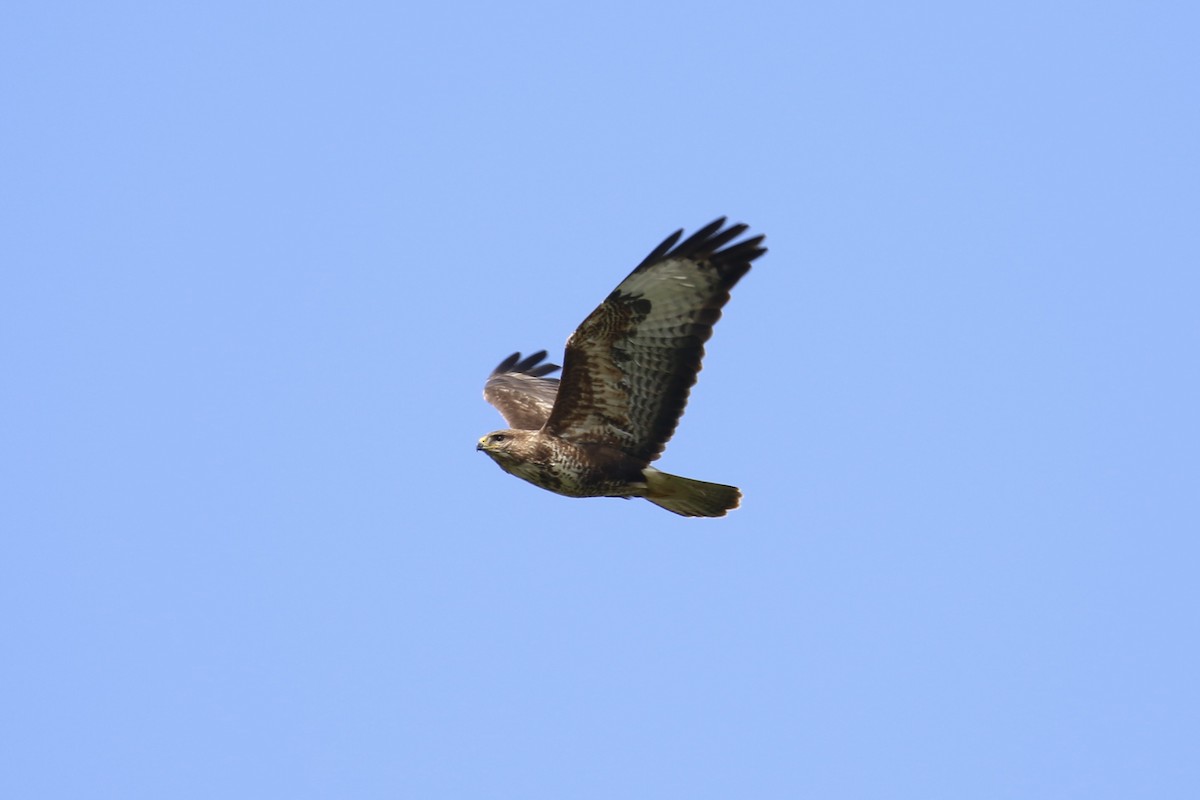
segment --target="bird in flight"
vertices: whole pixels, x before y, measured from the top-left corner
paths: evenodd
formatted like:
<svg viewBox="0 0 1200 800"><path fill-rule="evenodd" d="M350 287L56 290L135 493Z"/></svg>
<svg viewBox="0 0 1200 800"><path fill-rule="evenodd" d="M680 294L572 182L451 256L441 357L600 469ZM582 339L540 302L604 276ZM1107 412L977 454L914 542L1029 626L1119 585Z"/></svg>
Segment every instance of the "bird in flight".
<svg viewBox="0 0 1200 800"><path fill-rule="evenodd" d="M484 396L512 427L482 436L476 445L507 472L547 490L571 497L640 497L682 516L720 517L739 505L742 493L736 487L670 475L649 465L661 455L678 424L701 366L704 346L730 297L730 290L765 251L762 235L732 243L748 229L743 223L727 226L721 217L680 242L683 230L675 232L654 249L580 325L567 342L560 379L544 377L560 368L545 362L546 350L523 358L516 352L499 364L485 383Z"/></svg>

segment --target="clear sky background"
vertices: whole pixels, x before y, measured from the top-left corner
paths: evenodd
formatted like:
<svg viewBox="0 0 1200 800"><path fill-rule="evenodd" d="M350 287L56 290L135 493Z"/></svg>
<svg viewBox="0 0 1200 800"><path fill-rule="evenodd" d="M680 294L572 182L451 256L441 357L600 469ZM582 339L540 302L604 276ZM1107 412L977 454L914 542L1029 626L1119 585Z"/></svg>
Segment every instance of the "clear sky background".
<svg viewBox="0 0 1200 800"><path fill-rule="evenodd" d="M0 795L9 798L1192 798L1200 796L1200 425L1200 21L1192 3L1005 3L7 3L0 15L2 273L0 277ZM505 475L473 446L502 421L479 394L488 371L513 350L560 349L577 323L667 234L723 215L751 224L771 249L735 290L663 469L743 487L744 507L722 520L686 520L639 501L563 499Z"/></svg>

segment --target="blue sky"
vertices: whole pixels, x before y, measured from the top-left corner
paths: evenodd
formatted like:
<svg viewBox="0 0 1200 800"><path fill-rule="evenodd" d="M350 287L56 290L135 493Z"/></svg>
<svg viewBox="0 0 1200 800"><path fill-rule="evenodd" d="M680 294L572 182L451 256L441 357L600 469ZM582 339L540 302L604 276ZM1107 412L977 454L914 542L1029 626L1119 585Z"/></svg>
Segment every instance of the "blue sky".
<svg viewBox="0 0 1200 800"><path fill-rule="evenodd" d="M0 11L1 262L0 589L0 794L8 798L491 797L1192 798L1200 787L1197 617L1200 196L1197 12L1185 3L679 4L21 3ZM560 349L574 327L664 235L723 215L748 223L771 248L735 290L663 469L743 487L744 506L723 520L684 520L642 501L561 499L503 474L473 444L502 421L479 395L486 373L512 350Z"/></svg>

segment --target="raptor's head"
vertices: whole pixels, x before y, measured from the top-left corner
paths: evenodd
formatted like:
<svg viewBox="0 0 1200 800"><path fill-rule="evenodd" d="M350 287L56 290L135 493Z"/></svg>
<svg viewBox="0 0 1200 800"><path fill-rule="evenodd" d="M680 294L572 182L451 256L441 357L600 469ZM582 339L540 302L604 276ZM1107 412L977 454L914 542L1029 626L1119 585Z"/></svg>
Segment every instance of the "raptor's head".
<svg viewBox="0 0 1200 800"><path fill-rule="evenodd" d="M521 460L522 456L520 452L524 431L508 430L500 430L488 434L478 439L477 450L484 452L503 467L516 461Z"/></svg>
<svg viewBox="0 0 1200 800"><path fill-rule="evenodd" d="M506 472L536 483L541 470L541 459L537 455L541 449L537 442L538 432L534 431L509 429L493 432L481 438L477 444L477 449L486 453Z"/></svg>

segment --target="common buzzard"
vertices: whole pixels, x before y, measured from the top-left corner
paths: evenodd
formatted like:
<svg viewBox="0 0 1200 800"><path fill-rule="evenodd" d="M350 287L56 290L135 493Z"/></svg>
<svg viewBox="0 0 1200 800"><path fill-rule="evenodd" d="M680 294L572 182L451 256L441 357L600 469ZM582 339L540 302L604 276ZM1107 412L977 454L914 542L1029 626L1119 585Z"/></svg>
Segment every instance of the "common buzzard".
<svg viewBox="0 0 1200 800"><path fill-rule="evenodd" d="M542 488L571 497L640 497L682 516L720 517L739 505L741 494L738 488L670 475L648 465L662 454L676 427L702 364L704 342L709 338L734 285L764 251L761 235L730 245L748 227L742 223L725 228L725 218L717 219L680 243L682 229L665 239L582 323L567 342L561 380L544 376L557 370L542 351L523 359L517 352L498 365L485 384L484 395L512 427L483 436L476 445L504 470Z"/></svg>

